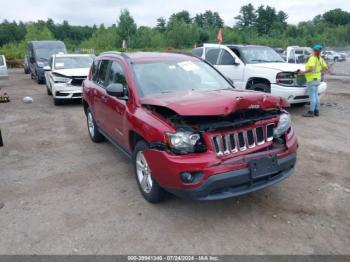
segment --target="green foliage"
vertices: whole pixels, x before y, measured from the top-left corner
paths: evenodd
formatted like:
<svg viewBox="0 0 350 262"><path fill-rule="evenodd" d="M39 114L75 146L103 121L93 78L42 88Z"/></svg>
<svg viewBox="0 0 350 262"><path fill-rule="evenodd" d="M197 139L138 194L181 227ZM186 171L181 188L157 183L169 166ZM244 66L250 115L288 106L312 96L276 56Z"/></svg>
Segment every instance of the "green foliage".
<svg viewBox="0 0 350 262"><path fill-rule="evenodd" d="M239 14L234 18L238 21L234 27L224 26L223 20L218 13L208 10L203 13L198 13L193 16L185 10L172 14L169 18L159 17L154 28L143 26L138 27L129 11L122 10L117 20L117 24L107 27L103 25L98 26L73 26L67 21L57 24L52 19L27 23L3 21L0 25L0 53L4 53L9 60L23 59L25 48L27 41L55 39L64 41L69 51L78 48L94 49L97 54L104 51L113 50L122 50L123 39L127 42L128 50L163 50L167 48L184 49L189 50L194 46L209 42L217 42L216 38L219 29L223 27L223 42L239 44L258 44L276 47L284 47L291 45L309 46L315 43L320 43L325 46L350 46L350 13L339 9L334 9L316 16L313 20L301 22L297 25L287 25L288 16L285 12L277 10L270 6L259 6L255 8L251 3L241 7Z"/></svg>
<svg viewBox="0 0 350 262"><path fill-rule="evenodd" d="M50 40L54 39L52 32L51 32L45 24L39 24L28 24L26 28L27 29L27 33L25 37L25 39L28 43L28 41L41 40Z"/></svg>
<svg viewBox="0 0 350 262"><path fill-rule="evenodd" d="M122 10L118 20L118 34L122 42L123 40L127 41L127 45L132 48L132 39L135 35L137 30L137 26L127 9L123 9L125 10Z"/></svg>

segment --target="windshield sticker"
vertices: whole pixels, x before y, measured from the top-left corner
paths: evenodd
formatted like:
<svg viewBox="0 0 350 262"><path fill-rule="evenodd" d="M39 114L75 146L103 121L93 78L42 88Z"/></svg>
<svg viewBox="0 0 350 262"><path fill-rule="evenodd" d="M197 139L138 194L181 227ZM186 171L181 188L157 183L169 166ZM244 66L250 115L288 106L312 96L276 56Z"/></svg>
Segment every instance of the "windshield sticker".
<svg viewBox="0 0 350 262"><path fill-rule="evenodd" d="M191 61L183 61L185 62L181 62L177 64L186 71L192 71L197 70L200 68Z"/></svg>
<svg viewBox="0 0 350 262"><path fill-rule="evenodd" d="M57 63L55 64L56 68L63 68L64 67L64 63Z"/></svg>

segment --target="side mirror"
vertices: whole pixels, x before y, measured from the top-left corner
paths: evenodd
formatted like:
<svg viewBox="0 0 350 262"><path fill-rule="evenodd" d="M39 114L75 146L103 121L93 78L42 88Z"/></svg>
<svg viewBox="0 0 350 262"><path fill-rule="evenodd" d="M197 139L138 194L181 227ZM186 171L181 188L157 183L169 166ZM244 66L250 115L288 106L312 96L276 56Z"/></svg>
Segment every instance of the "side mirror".
<svg viewBox="0 0 350 262"><path fill-rule="evenodd" d="M34 57L30 57L30 61L31 63L35 63L35 61Z"/></svg>
<svg viewBox="0 0 350 262"><path fill-rule="evenodd" d="M119 98L124 98L125 96L124 86L122 84L118 83L112 83L114 84L110 84L106 89L106 92L111 96L113 96Z"/></svg>
<svg viewBox="0 0 350 262"><path fill-rule="evenodd" d="M51 71L51 67L49 66L44 66L43 70L44 68L44 71Z"/></svg>
<svg viewBox="0 0 350 262"><path fill-rule="evenodd" d="M237 62L236 63L236 58L234 56L233 58L233 65L237 66L241 64Z"/></svg>

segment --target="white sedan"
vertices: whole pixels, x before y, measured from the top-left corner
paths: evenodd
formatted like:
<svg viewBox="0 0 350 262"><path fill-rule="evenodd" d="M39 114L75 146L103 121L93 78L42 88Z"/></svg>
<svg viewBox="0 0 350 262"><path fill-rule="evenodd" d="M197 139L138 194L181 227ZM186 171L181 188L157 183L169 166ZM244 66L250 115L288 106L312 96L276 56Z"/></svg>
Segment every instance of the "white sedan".
<svg viewBox="0 0 350 262"><path fill-rule="evenodd" d="M59 105L62 101L82 98L82 82L86 79L90 69L93 59L91 55L77 54L59 54L51 56L49 63L49 67L45 68L46 70L45 75L47 91L48 95L53 95L53 100L55 105Z"/></svg>

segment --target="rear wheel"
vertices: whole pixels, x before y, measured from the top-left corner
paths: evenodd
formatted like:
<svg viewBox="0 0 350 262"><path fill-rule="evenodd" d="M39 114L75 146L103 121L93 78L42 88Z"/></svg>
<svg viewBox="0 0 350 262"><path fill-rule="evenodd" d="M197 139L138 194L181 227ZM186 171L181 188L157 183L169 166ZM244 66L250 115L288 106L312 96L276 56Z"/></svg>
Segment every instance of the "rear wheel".
<svg viewBox="0 0 350 262"><path fill-rule="evenodd" d="M89 135L92 141L96 143L99 143L105 140L104 136L100 133L98 129L95 121L91 112L88 107L87 111L87 115L86 113L87 119L87 125L89 133Z"/></svg>
<svg viewBox="0 0 350 262"><path fill-rule="evenodd" d="M30 72L30 70L28 68L24 67L24 72L25 74L29 74Z"/></svg>
<svg viewBox="0 0 350 262"><path fill-rule="evenodd" d="M165 199L166 193L159 185L152 175L152 172L145 157L144 152L145 150L150 149L148 145L145 141L141 140L136 145L134 150L132 159L133 159L134 170L138 186L140 191L143 196L147 201L152 203L156 203L160 202Z"/></svg>

